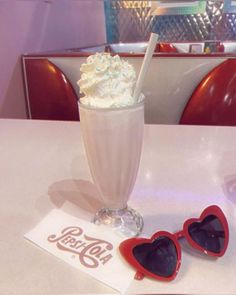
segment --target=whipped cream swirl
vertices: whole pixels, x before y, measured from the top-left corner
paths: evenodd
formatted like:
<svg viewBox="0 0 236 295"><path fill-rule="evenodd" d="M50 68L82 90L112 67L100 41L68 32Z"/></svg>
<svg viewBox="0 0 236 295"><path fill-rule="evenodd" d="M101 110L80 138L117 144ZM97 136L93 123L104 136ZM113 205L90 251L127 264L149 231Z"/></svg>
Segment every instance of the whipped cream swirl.
<svg viewBox="0 0 236 295"><path fill-rule="evenodd" d="M136 79L136 74L134 68L128 62L121 59L118 55L112 56L108 53L97 53L88 57L86 63L82 64L80 70L82 74L80 79L77 83L80 88L80 92L85 95L80 99L81 103L91 107L104 108L123 107L132 105L136 102L133 97L133 90Z"/></svg>

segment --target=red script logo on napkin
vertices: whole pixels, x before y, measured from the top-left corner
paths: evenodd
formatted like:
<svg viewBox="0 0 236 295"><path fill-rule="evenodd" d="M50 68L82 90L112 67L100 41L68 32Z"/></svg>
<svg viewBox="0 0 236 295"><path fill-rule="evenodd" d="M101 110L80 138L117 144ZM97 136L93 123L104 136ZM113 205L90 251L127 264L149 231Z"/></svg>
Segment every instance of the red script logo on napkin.
<svg viewBox="0 0 236 295"><path fill-rule="evenodd" d="M63 229L59 235L53 234L48 237L48 241L51 243L55 243L58 249L70 252L78 256L80 263L84 266L90 268L95 268L102 264L106 264L112 257L112 253L108 253L113 249L113 245L110 242L96 238L86 235L81 227L74 226L70 226Z"/></svg>

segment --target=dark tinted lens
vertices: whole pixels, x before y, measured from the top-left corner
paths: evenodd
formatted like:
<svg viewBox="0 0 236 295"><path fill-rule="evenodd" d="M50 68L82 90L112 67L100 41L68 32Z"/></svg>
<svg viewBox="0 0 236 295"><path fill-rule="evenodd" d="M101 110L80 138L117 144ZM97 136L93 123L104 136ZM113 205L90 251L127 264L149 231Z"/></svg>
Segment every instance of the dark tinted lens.
<svg viewBox="0 0 236 295"><path fill-rule="evenodd" d="M147 243L135 246L133 250L133 254L139 263L146 269L150 272L159 276L168 277L172 275L175 271L177 263L177 251L174 242L170 238L166 237L159 237L152 243Z"/></svg>
<svg viewBox="0 0 236 295"><path fill-rule="evenodd" d="M220 253L223 248L225 239L225 236L224 229L221 223L217 217L213 215L209 215L201 222L196 222L190 225L188 230L191 237L196 243L206 250L216 253Z"/></svg>

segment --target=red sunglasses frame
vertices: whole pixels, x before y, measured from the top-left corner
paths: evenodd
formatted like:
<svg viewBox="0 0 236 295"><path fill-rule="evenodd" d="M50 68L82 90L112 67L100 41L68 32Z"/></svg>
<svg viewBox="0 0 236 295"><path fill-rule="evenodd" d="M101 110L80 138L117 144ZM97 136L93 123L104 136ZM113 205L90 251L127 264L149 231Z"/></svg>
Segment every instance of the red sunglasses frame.
<svg viewBox="0 0 236 295"><path fill-rule="evenodd" d="M163 281L170 281L174 279L178 273L179 269L181 265L181 248L178 240L185 237L188 242L191 246L199 251L204 253L210 256L219 257L223 256L227 248L229 240L229 232L228 223L224 214L222 210L216 205L212 205L204 209L199 218L191 218L185 221L183 226L183 230L179 231L175 233L171 233L166 231L159 231L153 234L152 238L131 238L124 241L120 244L119 248L120 252L125 259L137 270L135 277L135 279L139 280L143 279L144 275ZM172 275L168 277L159 276L150 272L144 267L139 263L133 254L133 249L138 245L146 243L152 243L156 239L161 236L165 236L172 240L176 248L177 257L177 261L175 269ZM213 252L205 249L196 243L191 237L188 230L189 226L194 223L203 221L206 217L212 215L217 217L221 223L223 227L225 236L224 245L221 251L218 253Z"/></svg>

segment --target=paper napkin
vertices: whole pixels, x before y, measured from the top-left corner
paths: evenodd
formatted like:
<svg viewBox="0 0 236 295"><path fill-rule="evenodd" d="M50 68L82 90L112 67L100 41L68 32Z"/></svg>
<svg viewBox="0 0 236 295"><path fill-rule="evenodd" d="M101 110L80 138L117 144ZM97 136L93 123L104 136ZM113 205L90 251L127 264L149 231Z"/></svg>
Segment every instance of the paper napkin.
<svg viewBox="0 0 236 295"><path fill-rule="evenodd" d="M32 230L25 235L25 238L47 251L78 269L90 275L94 278L123 293L129 286L134 277L134 272L124 261L119 252L118 247L120 243L124 238L118 236L111 230L103 226L99 226L87 221L78 218L68 214L63 211L58 209L54 209Z"/></svg>

